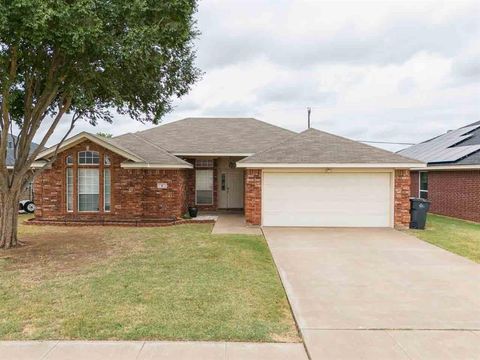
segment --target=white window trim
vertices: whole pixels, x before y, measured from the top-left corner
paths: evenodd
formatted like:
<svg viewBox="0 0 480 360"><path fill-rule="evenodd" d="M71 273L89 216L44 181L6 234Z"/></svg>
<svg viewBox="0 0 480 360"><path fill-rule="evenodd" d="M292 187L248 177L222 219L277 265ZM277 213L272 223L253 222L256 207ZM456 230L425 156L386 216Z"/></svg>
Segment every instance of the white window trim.
<svg viewBox="0 0 480 360"><path fill-rule="evenodd" d="M66 211L70 213L74 212L74 206L73 202L74 194L74 190L73 179L75 175L74 174L73 168L71 166L67 166L65 173L66 181L66 189L65 194L67 198L65 203L66 207ZM71 193L72 199L72 209L69 210L68 207L68 190L69 192L68 185L68 169L71 169L72 171L72 195Z"/></svg>
<svg viewBox="0 0 480 360"><path fill-rule="evenodd" d="M110 167L105 167L103 170L103 211L108 213L111 212L111 208L112 204L111 199L111 183L112 185L111 176L112 176L111 172ZM110 194L110 210L106 210L105 191L106 182L105 179L105 172L107 170L110 172L109 176L110 184L109 182Z"/></svg>
<svg viewBox="0 0 480 360"><path fill-rule="evenodd" d="M421 179L422 173L426 173L427 175L427 187L428 185L428 172L426 171L420 171L418 175L418 197L421 198L422 198L421 196L422 192L426 193L428 199L428 189L426 190L422 190L421 187Z"/></svg>
<svg viewBox="0 0 480 360"><path fill-rule="evenodd" d="M214 174L213 169L210 169L206 168L204 169L199 169L195 170L195 203L196 205L205 206L209 206L214 204ZM197 183L197 174L196 176L197 171L211 171L212 177L212 189L210 190L212 193L212 199L211 203L203 203L199 204L197 194L198 196ZM208 191L206 190L200 190L203 191Z"/></svg>

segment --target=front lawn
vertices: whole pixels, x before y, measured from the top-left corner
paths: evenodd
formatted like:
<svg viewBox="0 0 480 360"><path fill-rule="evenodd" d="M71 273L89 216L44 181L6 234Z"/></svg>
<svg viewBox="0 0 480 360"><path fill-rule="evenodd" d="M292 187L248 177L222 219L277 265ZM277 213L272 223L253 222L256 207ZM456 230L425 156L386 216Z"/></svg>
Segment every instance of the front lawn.
<svg viewBox="0 0 480 360"><path fill-rule="evenodd" d="M0 253L0 339L113 339L271 341L300 341L298 336L286 298L264 238L260 236L242 235L211 235L211 225L202 224L155 228L20 226L20 237L27 243L23 247Z"/></svg>
<svg viewBox="0 0 480 360"><path fill-rule="evenodd" d="M476 262L480 263L480 224L442 216L429 214L427 220L426 230L409 230L410 233L421 239L457 254L468 258Z"/></svg>

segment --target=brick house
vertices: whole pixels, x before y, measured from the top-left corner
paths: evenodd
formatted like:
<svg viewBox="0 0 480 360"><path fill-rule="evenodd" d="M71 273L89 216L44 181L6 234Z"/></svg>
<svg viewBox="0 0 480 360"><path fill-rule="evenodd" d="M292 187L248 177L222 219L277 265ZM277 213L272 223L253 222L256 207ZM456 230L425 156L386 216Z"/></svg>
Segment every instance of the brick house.
<svg viewBox="0 0 480 360"><path fill-rule="evenodd" d="M400 151L399 154L420 160L427 163L427 168L411 170L411 196L426 198L431 202L431 212L442 215L480 222L480 121L460 128Z"/></svg>
<svg viewBox="0 0 480 360"><path fill-rule="evenodd" d="M422 166L420 162L383 150L313 129L297 133L252 118L188 118L136 133L130 133L109 139L86 133L76 135L64 142L51 166L36 178L34 186L37 209L35 216L37 221L166 221L181 218L186 212L188 206L197 206L200 210L235 209L244 211L247 223L256 225L325 226L364 226L405 227L409 221L410 168ZM41 153L36 161L46 161L54 155L53 147Z"/></svg>

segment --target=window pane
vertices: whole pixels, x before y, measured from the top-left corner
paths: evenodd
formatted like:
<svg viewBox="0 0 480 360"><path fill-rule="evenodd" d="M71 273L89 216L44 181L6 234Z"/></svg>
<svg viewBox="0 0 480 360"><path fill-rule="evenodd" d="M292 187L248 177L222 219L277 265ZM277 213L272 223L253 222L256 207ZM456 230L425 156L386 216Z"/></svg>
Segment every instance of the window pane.
<svg viewBox="0 0 480 360"><path fill-rule="evenodd" d="M94 165L99 164L99 153L94 151L81 151L83 152L79 152L79 164L84 165Z"/></svg>
<svg viewBox="0 0 480 360"><path fill-rule="evenodd" d="M78 169L78 202L79 200L78 209L80 211L99 211L99 174L98 169Z"/></svg>
<svg viewBox="0 0 480 360"><path fill-rule="evenodd" d="M420 172L420 190L428 190L428 173L426 172Z"/></svg>
<svg viewBox="0 0 480 360"><path fill-rule="evenodd" d="M104 165L109 166L111 163L110 158L109 156L105 154L104 157Z"/></svg>
<svg viewBox="0 0 480 360"><path fill-rule="evenodd" d="M199 190L213 190L213 170L197 170L196 173L196 189Z"/></svg>
<svg viewBox="0 0 480 360"><path fill-rule="evenodd" d="M204 205L211 205L213 202L213 191L209 190L197 190L197 204Z"/></svg>
<svg viewBox="0 0 480 360"><path fill-rule="evenodd" d="M104 211L110 211L111 205L111 190L110 169L104 169Z"/></svg>
<svg viewBox="0 0 480 360"><path fill-rule="evenodd" d="M73 211L73 169L71 168L67 168L66 171L66 199L67 211Z"/></svg>
<svg viewBox="0 0 480 360"><path fill-rule="evenodd" d="M66 158L66 164L68 165L72 165L73 163L73 159L72 155L68 155Z"/></svg>
<svg viewBox="0 0 480 360"><path fill-rule="evenodd" d="M196 170L196 204L213 204L213 170Z"/></svg>
<svg viewBox="0 0 480 360"><path fill-rule="evenodd" d="M195 162L196 167L208 168L212 168L213 166L213 160L211 159L196 159Z"/></svg>

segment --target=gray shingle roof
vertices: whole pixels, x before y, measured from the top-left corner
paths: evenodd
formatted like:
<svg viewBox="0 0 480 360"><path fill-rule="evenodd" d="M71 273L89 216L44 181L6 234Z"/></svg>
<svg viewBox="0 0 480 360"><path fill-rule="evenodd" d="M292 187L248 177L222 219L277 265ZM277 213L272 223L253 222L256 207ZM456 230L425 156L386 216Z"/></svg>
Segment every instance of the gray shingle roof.
<svg viewBox="0 0 480 360"><path fill-rule="evenodd" d="M171 154L164 149L134 134L129 133L110 139L103 139L105 140L113 145L125 150L143 159L145 163L167 165L190 165L189 163Z"/></svg>
<svg viewBox="0 0 480 360"><path fill-rule="evenodd" d="M139 132L135 134L174 154L213 154L228 154L232 153L239 154L252 154L284 141L296 133L252 118L187 118L181 120L162 125L151 129Z"/></svg>
<svg viewBox="0 0 480 360"><path fill-rule="evenodd" d="M15 162L14 149L7 146L6 165L9 166L13 166ZM32 142L30 149L30 153L34 151L39 145L35 143ZM17 138L13 135L9 135L9 137L8 141L10 142L15 140Z"/></svg>
<svg viewBox="0 0 480 360"><path fill-rule="evenodd" d="M480 157L476 156L480 150L480 122L477 122L449 132L400 151L398 153L402 155L411 157L432 164L460 164L464 165L468 164L475 165L480 164Z"/></svg>
<svg viewBox="0 0 480 360"><path fill-rule="evenodd" d="M421 163L418 161L381 149L338 136L314 129L309 129L288 139L266 150L257 153L240 161L239 163L250 164L278 164L282 163L289 164L375 164L390 163L388 164Z"/></svg>

